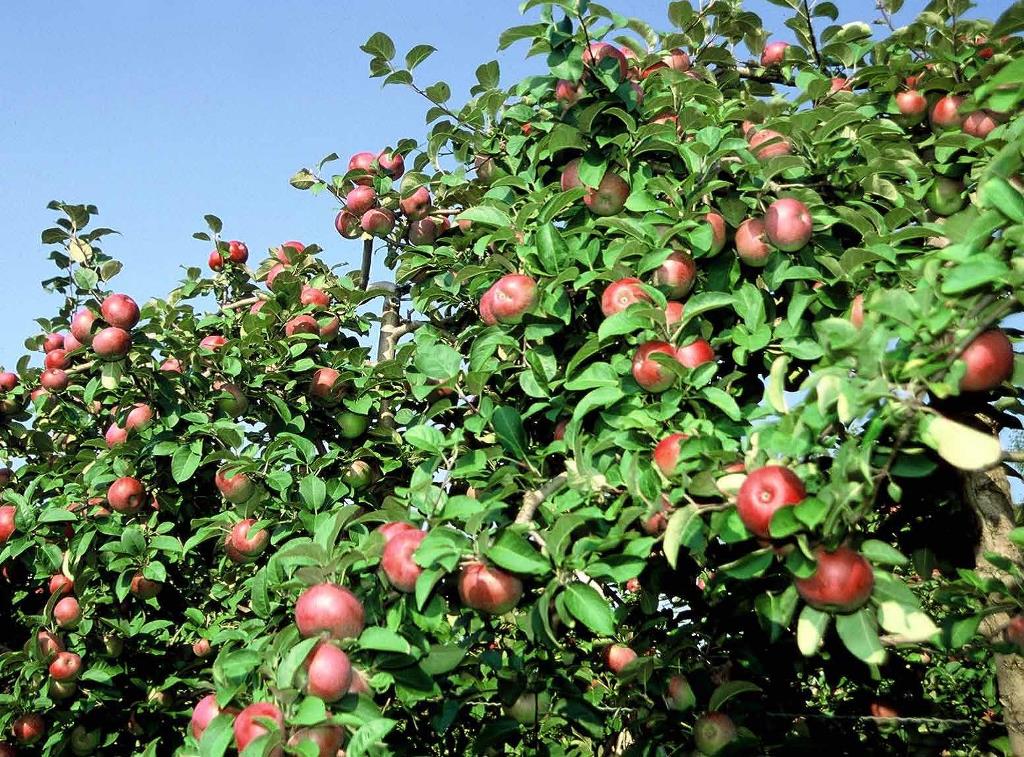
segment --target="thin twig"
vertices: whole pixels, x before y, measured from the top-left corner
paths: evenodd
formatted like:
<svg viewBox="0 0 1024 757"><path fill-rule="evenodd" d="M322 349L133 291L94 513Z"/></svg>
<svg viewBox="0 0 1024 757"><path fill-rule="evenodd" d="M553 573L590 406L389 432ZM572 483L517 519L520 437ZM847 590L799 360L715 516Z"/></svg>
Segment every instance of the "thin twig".
<svg viewBox="0 0 1024 757"><path fill-rule="evenodd" d="M532 520L539 506L549 497L566 485L567 481L567 474L563 472L538 489L528 492L524 495L522 505L515 519L516 524L527 524Z"/></svg>
<svg viewBox="0 0 1024 757"><path fill-rule="evenodd" d="M808 0L803 0L802 4L803 12L802 14L806 23L811 44L813 57L819 70L823 68L823 64L821 56L817 46L815 34L811 18Z"/></svg>
<svg viewBox="0 0 1024 757"><path fill-rule="evenodd" d="M267 298L260 296L253 296L230 303L223 304L221 307L222 310L227 311L253 305Z"/></svg>

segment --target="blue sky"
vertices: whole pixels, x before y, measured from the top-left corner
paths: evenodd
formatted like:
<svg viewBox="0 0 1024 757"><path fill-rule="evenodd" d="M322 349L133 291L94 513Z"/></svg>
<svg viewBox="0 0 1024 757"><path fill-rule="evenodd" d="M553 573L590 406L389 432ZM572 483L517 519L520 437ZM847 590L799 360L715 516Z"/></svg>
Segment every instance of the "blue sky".
<svg viewBox="0 0 1024 757"><path fill-rule="evenodd" d="M204 265L209 246L190 237L203 226L203 213L215 213L225 221L224 237L244 239L257 259L269 247L289 238L321 244L330 263L356 262L360 243L341 240L333 230L334 204L289 187L292 172L333 151L343 156L424 134L425 101L406 88L386 88L367 77L368 59L357 47L375 30L390 33L401 53L416 43L430 43L439 49L416 73L426 83L448 80L456 100L469 90L477 64L494 59L499 32L523 21L516 3L504 0L358 3L242 1L151 3L123 0L98 2L42 0L8 7L0 33L0 215L3 225L0 363L12 368L24 350L23 340L39 331L32 318L52 312L58 303L37 283L54 272L38 237L54 215L44 207L50 199L97 204L102 225L118 229L124 236L107 238L105 249L126 264L115 286L140 301L170 291L186 265ZM543 67L542 59L523 60L524 42L499 55L505 84ZM665 2L631 0L606 4L666 29ZM767 28L792 41L782 10L762 0L748 0L747 7L765 17ZM841 0L842 21L874 19L873 1ZM925 4L922 0L909 0L897 20L905 23ZM984 2L986 14L997 15L1009 2Z"/></svg>

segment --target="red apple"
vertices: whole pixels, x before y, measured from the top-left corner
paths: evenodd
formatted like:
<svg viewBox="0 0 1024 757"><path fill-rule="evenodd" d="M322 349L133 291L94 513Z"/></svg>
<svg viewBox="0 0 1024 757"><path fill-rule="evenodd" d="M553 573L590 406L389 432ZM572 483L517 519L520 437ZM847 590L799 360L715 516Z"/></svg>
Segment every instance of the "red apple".
<svg viewBox="0 0 1024 757"><path fill-rule="evenodd" d="M422 572L422 568L416 564L413 558L414 553L427 534L423 531L417 530L405 530L394 535L387 543L382 553L381 564L382 569L390 584L400 592L409 593L413 592L418 578Z"/></svg>
<svg viewBox="0 0 1024 757"><path fill-rule="evenodd" d="M395 223L395 219L394 214L390 210L383 208L374 208L365 212L360 218L360 224L363 231L374 236L381 237L385 237L393 230Z"/></svg>
<svg viewBox="0 0 1024 757"><path fill-rule="evenodd" d="M521 274L507 274L499 279L492 287L491 311L498 322L507 324L518 323L521 319L522 315L529 311L536 303L536 283L531 277Z"/></svg>
<svg viewBox="0 0 1024 757"><path fill-rule="evenodd" d="M312 305L323 308L329 307L330 302L330 296L325 292L319 288L308 286L303 286L300 295L300 303L304 306Z"/></svg>
<svg viewBox="0 0 1024 757"><path fill-rule="evenodd" d="M305 250L305 246L302 242L295 240L290 240L282 243L279 247L274 250L274 256L281 264L288 265L297 262L302 256Z"/></svg>
<svg viewBox="0 0 1024 757"><path fill-rule="evenodd" d="M402 521L396 521L383 524L375 530L382 535L385 543L385 547L398 535L405 532L419 532L419 529L414 525L410 523Z"/></svg>
<svg viewBox="0 0 1024 757"><path fill-rule="evenodd" d="M160 367L160 371L168 372L183 373L183 367L181 361L174 357L170 357L163 361Z"/></svg>
<svg viewBox="0 0 1024 757"><path fill-rule="evenodd" d="M12 730L16 740L25 745L30 745L39 741L45 733L46 729L46 724L41 715L34 713L27 713L16 718L13 723Z"/></svg>
<svg viewBox="0 0 1024 757"><path fill-rule="evenodd" d="M153 411L151 407L144 403L136 403L126 417L125 426L126 431L141 430L148 426L151 422L153 418Z"/></svg>
<svg viewBox="0 0 1024 757"><path fill-rule="evenodd" d="M208 726L222 711L218 705L214 694L209 694L201 699L195 706L193 712L190 725L192 734L198 741L202 736ZM230 708L225 712L232 712Z"/></svg>
<svg viewBox="0 0 1024 757"><path fill-rule="evenodd" d="M238 264L244 264L248 259L248 249L246 244L237 240L231 240L228 245L229 251L229 257L232 262Z"/></svg>
<svg viewBox="0 0 1024 757"><path fill-rule="evenodd" d="M107 447L112 448L127 441L128 433L126 429L119 426L116 422L112 422L106 431L104 437Z"/></svg>
<svg viewBox="0 0 1024 757"><path fill-rule="evenodd" d="M407 230L409 242L414 245L428 245L433 243L436 239L438 235L438 228L433 219L428 218L424 218L410 223Z"/></svg>
<svg viewBox="0 0 1024 757"><path fill-rule="evenodd" d="M50 594L58 593L62 596L72 594L74 587L74 580L62 573L57 573L50 577L48 584L48 589Z"/></svg>
<svg viewBox="0 0 1024 757"><path fill-rule="evenodd" d="M672 326L681 322L684 314L684 303L673 301L668 301L664 312L667 326Z"/></svg>
<svg viewBox="0 0 1024 757"><path fill-rule="evenodd" d="M220 397L216 400L218 408L224 413L229 416L238 417L244 414L248 408L248 400L240 388L236 384L229 382L217 381L212 385L215 392L227 394L228 396Z"/></svg>
<svg viewBox="0 0 1024 757"><path fill-rule="evenodd" d="M431 207L431 198L428 190L425 186L420 186L409 195L402 198L399 203L401 211L411 220L420 220L426 218L430 211Z"/></svg>
<svg viewBox="0 0 1024 757"><path fill-rule="evenodd" d="M328 724L309 727L298 728L292 734L287 742L289 746L298 746L311 743L317 747L317 757L334 757L338 754L343 754L342 747L345 742L345 732L342 727Z"/></svg>
<svg viewBox="0 0 1024 757"><path fill-rule="evenodd" d="M863 294L857 294L853 299L851 306L850 319L851 323L858 329L863 326L864 316Z"/></svg>
<svg viewBox="0 0 1024 757"><path fill-rule="evenodd" d="M36 634L35 641L36 653L45 660L50 660L65 649L64 645L60 639L52 633L46 630L41 630Z"/></svg>
<svg viewBox="0 0 1024 757"><path fill-rule="evenodd" d="M680 72L686 72L690 70L691 64L690 58L686 52L678 48L673 48L669 53L662 56L661 60L667 67Z"/></svg>
<svg viewBox="0 0 1024 757"><path fill-rule="evenodd" d="M199 658L206 658L212 651L212 647L210 641L206 639L199 639L190 646L194 655Z"/></svg>
<svg viewBox="0 0 1024 757"><path fill-rule="evenodd" d="M70 359L66 351L62 347L54 350L47 352L44 358L44 367L47 369L65 369L70 367Z"/></svg>
<svg viewBox="0 0 1024 757"><path fill-rule="evenodd" d="M130 581L129 589L132 594L144 600L153 598L159 594L163 587L162 583L145 578L141 572L136 572L132 577Z"/></svg>
<svg viewBox="0 0 1024 757"><path fill-rule="evenodd" d="M785 56L786 51L790 45L782 40L769 43L765 46L760 59L761 65L765 67L777 66L782 64Z"/></svg>
<svg viewBox="0 0 1024 757"><path fill-rule="evenodd" d="M663 494L660 498L657 509L645 516L641 523L641 527L647 535L657 536L665 532L668 523L668 519L673 510L672 504L668 497Z"/></svg>
<svg viewBox="0 0 1024 757"><path fill-rule="evenodd" d="M78 600L74 596L69 596L61 599L54 605L53 610L54 619L60 628L71 629L76 628L81 618L81 612Z"/></svg>
<svg viewBox="0 0 1024 757"><path fill-rule="evenodd" d="M212 270L216 272L223 270L225 262L224 258L220 251L214 250L209 253L208 260L208 267Z"/></svg>
<svg viewBox="0 0 1024 757"><path fill-rule="evenodd" d="M660 70L669 70L669 65L664 61L658 61L646 67L640 72L640 77L643 81Z"/></svg>
<svg viewBox="0 0 1024 757"><path fill-rule="evenodd" d="M281 735L282 741L285 728L283 715L277 706L268 702L257 702L244 708L236 717L233 726L235 745L239 753L243 752L250 743L267 734L277 733ZM284 754L280 746L275 746L265 753L269 757L280 757ZM265 721L270 721L271 725L264 725Z"/></svg>
<svg viewBox="0 0 1024 757"><path fill-rule="evenodd" d="M788 138L773 129L763 129L752 134L748 140L751 150L757 159L763 161L776 157L789 155L792 151L792 145Z"/></svg>
<svg viewBox="0 0 1024 757"><path fill-rule="evenodd" d="M359 238L362 234L362 230L360 222L361 214L357 215L347 210L342 210L336 215L335 222L335 227L337 231L343 238L350 239L354 239Z"/></svg>
<svg viewBox="0 0 1024 757"><path fill-rule="evenodd" d="M253 494L255 490L255 484L245 472L229 473L229 465L219 469L215 475L214 481L217 488L227 501L237 504L247 501Z"/></svg>
<svg viewBox="0 0 1024 757"><path fill-rule="evenodd" d="M64 370L58 369L48 369L43 371L40 377L40 385L48 391L54 392L66 389L69 383L69 376Z"/></svg>
<svg viewBox="0 0 1024 757"><path fill-rule="evenodd" d="M316 319L309 315L299 315L287 321L284 328L285 334L289 338L299 334L308 334L319 335L319 325Z"/></svg>
<svg viewBox="0 0 1024 757"><path fill-rule="evenodd" d="M991 329L976 337L966 348L960 358L966 365L966 371L960 383L960 391L987 391L997 387L1010 378L1013 372L1014 353L1012 345L1003 331L999 329Z"/></svg>
<svg viewBox="0 0 1024 757"><path fill-rule="evenodd" d="M583 199L586 206L597 216L610 216L619 213L623 208L629 196L630 186L623 178L609 171L605 173L597 187L588 187Z"/></svg>
<svg viewBox="0 0 1024 757"><path fill-rule="evenodd" d="M364 608L355 595L346 588L330 583L322 583L306 589L297 600L295 608L295 616L296 624L302 636L309 637L327 633L331 638L342 639L358 637L364 628Z"/></svg>
<svg viewBox="0 0 1024 757"><path fill-rule="evenodd" d="M227 344L228 340L224 336L217 334L205 336L199 343L199 348L202 350L215 351Z"/></svg>
<svg viewBox="0 0 1024 757"><path fill-rule="evenodd" d="M140 317L140 311L138 306L132 298L124 294L112 294L104 299L101 305L101 313L103 318L109 325L130 331L138 322Z"/></svg>
<svg viewBox="0 0 1024 757"><path fill-rule="evenodd" d="M735 725L729 717L723 713L711 711L701 716L694 724L693 730L695 746L702 754L712 757L720 753L736 740L737 732Z"/></svg>
<svg viewBox="0 0 1024 757"><path fill-rule="evenodd" d="M555 100L563 104L563 108L567 108L576 103L585 91L581 83L561 79L556 82L554 93Z"/></svg>
<svg viewBox="0 0 1024 757"><path fill-rule="evenodd" d="M653 275L654 284L664 290L668 297L684 297L691 291L696 279L696 266L692 257L686 252L678 251L670 254Z"/></svg>
<svg viewBox="0 0 1024 757"><path fill-rule="evenodd" d="M812 235L813 221L809 210L805 204L797 199L787 197L778 199L769 206L764 221L765 230L770 241L781 250L792 252L800 249L808 243Z"/></svg>
<svg viewBox="0 0 1024 757"><path fill-rule="evenodd" d="M12 372L3 371L5 372L0 372L0 390L7 391L11 391L16 388L19 382L18 375Z"/></svg>
<svg viewBox="0 0 1024 757"><path fill-rule="evenodd" d="M118 359L124 357L133 345L130 334L122 328L112 326L100 330L93 338L91 346L96 354L102 359Z"/></svg>
<svg viewBox="0 0 1024 757"><path fill-rule="evenodd" d="M920 92L915 89L911 89L905 92L896 93L895 100L897 108L902 115L915 122L923 118L927 111L928 107L927 99Z"/></svg>
<svg viewBox="0 0 1024 757"><path fill-rule="evenodd" d="M479 313L481 317L481 321L486 325L491 326L496 325L498 322L493 310L494 291L492 285L481 297L479 304Z"/></svg>
<svg viewBox="0 0 1024 757"><path fill-rule="evenodd" d="M613 60L618 64L619 78L624 81L627 77L628 64L625 56L618 48L611 44L603 42L591 42L583 53L583 62L585 66L592 67L600 67L603 61L609 59Z"/></svg>
<svg viewBox="0 0 1024 757"><path fill-rule="evenodd" d="M328 703L335 702L348 693L352 679L352 669L350 661L346 653L330 642L320 642L312 650L304 663L306 676L305 691L308 695L316 696Z"/></svg>
<svg viewBox="0 0 1024 757"><path fill-rule="evenodd" d="M766 226L764 221L760 218L748 218L742 222L736 231L734 240L737 254L741 261L752 267L764 267L767 263L773 248L768 244Z"/></svg>
<svg viewBox="0 0 1024 757"><path fill-rule="evenodd" d="M1017 646L1019 650L1024 650L1024 615L1020 614L1016 614L1009 621L1004 631L1006 641Z"/></svg>
<svg viewBox="0 0 1024 757"><path fill-rule="evenodd" d="M359 216L377 205L377 195L375 189L371 186L358 185L348 192L345 198L345 210L352 215Z"/></svg>
<svg viewBox="0 0 1024 757"><path fill-rule="evenodd" d="M578 174L580 159L577 158L566 164L563 169L560 178L560 185L563 192L576 188L580 188L584 186L580 179Z"/></svg>
<svg viewBox="0 0 1024 757"><path fill-rule="evenodd" d="M57 333L50 333L45 336L43 344L43 349L44 353L47 353L57 349L65 349L65 340L64 335Z"/></svg>
<svg viewBox="0 0 1024 757"><path fill-rule="evenodd" d="M651 298L643 288L641 280L635 278L623 278L608 285L602 294L601 303L601 310L606 317L621 312L631 305L637 302L651 302Z"/></svg>
<svg viewBox="0 0 1024 757"><path fill-rule="evenodd" d="M311 397L329 406L337 404L345 391L344 384L339 382L340 373L332 368L319 368L313 374L308 391Z"/></svg>
<svg viewBox="0 0 1024 757"><path fill-rule="evenodd" d="M74 680L78 677L82 664L81 657L77 654L73 652L62 651L58 653L49 666L48 671L51 678L60 681L69 681Z"/></svg>
<svg viewBox="0 0 1024 757"><path fill-rule="evenodd" d="M830 552L820 548L816 550L817 564L815 571L810 577L794 581L799 594L810 605L818 609L845 613L854 611L866 603L871 595L874 584L874 577L870 563L859 553L845 546L841 546Z"/></svg>
<svg viewBox="0 0 1024 757"><path fill-rule="evenodd" d="M235 524L225 539L225 552L234 563L246 563L253 562L265 549L269 541L269 533L264 529L260 529L254 532L252 528L256 521L250 517Z"/></svg>
<svg viewBox="0 0 1024 757"><path fill-rule="evenodd" d="M653 461L665 476L669 477L674 473L679 457L681 442L689 438L689 435L681 433L673 433L659 441L653 451Z"/></svg>
<svg viewBox="0 0 1024 757"><path fill-rule="evenodd" d="M715 354L710 344L704 338L697 338L691 342L676 349L675 354L677 361L684 366L692 369L704 364L715 360Z"/></svg>
<svg viewBox="0 0 1024 757"><path fill-rule="evenodd" d="M404 173L404 158L400 154L388 151L382 151L377 157L377 161L381 172L393 179L399 179Z"/></svg>
<svg viewBox="0 0 1024 757"><path fill-rule="evenodd" d="M947 94L935 102L930 111L930 121L933 128L942 129L960 127L964 121L964 115L960 113L959 109L965 98L957 95Z"/></svg>
<svg viewBox="0 0 1024 757"><path fill-rule="evenodd" d="M767 465L749 473L738 491L736 505L738 514L742 522L751 533L760 538L770 538L770 522L776 511L784 507L794 506L802 502L806 495L803 483L797 475L785 466Z"/></svg>
<svg viewBox="0 0 1024 757"><path fill-rule="evenodd" d="M637 658L636 652L629 647L624 645L614 644L606 647L603 653L603 658L607 666L614 674L619 675L626 666Z"/></svg>
<svg viewBox="0 0 1024 757"><path fill-rule="evenodd" d="M727 231L725 221L723 216L716 212L712 211L705 214L704 221L711 226L712 232L712 242L710 250L712 255L716 254L722 250L726 242Z"/></svg>
<svg viewBox="0 0 1024 757"><path fill-rule="evenodd" d="M983 139L1000 124L997 115L993 111L987 110L972 111L963 121L962 128L963 132L972 136Z"/></svg>
<svg viewBox="0 0 1024 757"><path fill-rule="evenodd" d="M845 77L831 77L829 95L836 94L843 91L852 91L852 86L850 81Z"/></svg>
<svg viewBox="0 0 1024 757"><path fill-rule="evenodd" d="M72 318L70 326L71 333L78 341L84 345L89 345L92 341L92 332L96 316L94 312L88 308L80 308Z"/></svg>
<svg viewBox="0 0 1024 757"><path fill-rule="evenodd" d="M500 615L508 612L517 605L523 593L523 585L520 579L498 568L488 566L476 560L463 566L458 579L458 592L463 605L487 614Z"/></svg>
<svg viewBox="0 0 1024 757"><path fill-rule="evenodd" d="M637 383L646 391L654 393L665 391L675 382L675 375L670 369L654 360L652 355L661 353L676 358L676 350L672 345L666 342L652 341L644 344L639 347L634 355L632 363L632 374Z"/></svg>
<svg viewBox="0 0 1024 757"><path fill-rule="evenodd" d="M686 711L693 707L696 702L695 695L689 682L685 676L678 674L670 677L666 689L665 701L666 705L670 710L679 711Z"/></svg>
<svg viewBox="0 0 1024 757"><path fill-rule="evenodd" d="M374 164L376 160L376 156L370 152L359 152L352 156L348 164L348 172L359 171L352 179L356 185L372 186L373 182Z"/></svg>
<svg viewBox="0 0 1024 757"><path fill-rule="evenodd" d="M147 493L142 483L134 477L126 476L118 479L110 485L107 491L107 501L112 510L120 513L129 514L136 512L144 503L147 497Z"/></svg>

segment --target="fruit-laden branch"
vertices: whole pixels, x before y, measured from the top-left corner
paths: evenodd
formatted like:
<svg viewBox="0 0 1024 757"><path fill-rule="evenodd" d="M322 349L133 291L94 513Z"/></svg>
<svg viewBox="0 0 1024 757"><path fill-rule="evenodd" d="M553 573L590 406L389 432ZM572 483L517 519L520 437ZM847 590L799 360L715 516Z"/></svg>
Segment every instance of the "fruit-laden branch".
<svg viewBox="0 0 1024 757"><path fill-rule="evenodd" d="M223 304L221 307L222 310L227 311L253 305L267 298L260 296L253 296L230 303Z"/></svg>
<svg viewBox="0 0 1024 757"><path fill-rule="evenodd" d="M526 524L531 522L539 506L549 497L564 487L567 482L567 474L563 472L538 489L528 492L524 495L522 505L515 519L515 524Z"/></svg>

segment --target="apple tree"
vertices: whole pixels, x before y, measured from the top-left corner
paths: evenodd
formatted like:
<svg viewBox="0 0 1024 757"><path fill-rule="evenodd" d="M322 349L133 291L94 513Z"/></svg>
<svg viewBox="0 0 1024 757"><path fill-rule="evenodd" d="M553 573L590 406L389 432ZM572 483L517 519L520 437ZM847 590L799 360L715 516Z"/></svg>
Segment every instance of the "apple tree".
<svg viewBox="0 0 1024 757"><path fill-rule="evenodd" d="M667 3L667 31L583 0L530 3L537 20L502 33L498 49L526 44L537 73L504 89L497 61L479 65L469 101L457 106L447 83L418 83L414 71L435 49L421 44L402 55L382 32L365 42L371 75L427 98L427 135L299 170L291 184L331 201L324 231L357 242L338 255L314 243L276 242L261 261L213 214L195 237L207 246L169 296L139 304L115 285L121 264L106 254L96 207L54 201L55 224L41 235L58 272L43 284L58 304L25 347L44 354L41 368L27 355L0 376L0 446L13 468L0 471L0 596L6 621L0 649L0 754L302 755L493 754L609 755L799 753L826 745L840 753L1024 753L1024 596L1018 523L1000 431L1020 428L1014 317L1024 304L1024 118L1024 12L1018 3L996 20L968 19L966 0L934 2L908 27L892 26L898 0L880 0L878 24L838 24L834 3L772 0L790 13L784 42L736 0ZM394 280L370 282L375 260Z"/></svg>

